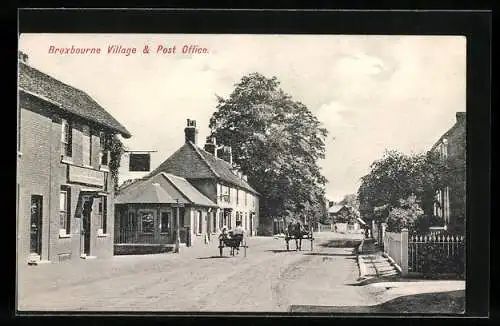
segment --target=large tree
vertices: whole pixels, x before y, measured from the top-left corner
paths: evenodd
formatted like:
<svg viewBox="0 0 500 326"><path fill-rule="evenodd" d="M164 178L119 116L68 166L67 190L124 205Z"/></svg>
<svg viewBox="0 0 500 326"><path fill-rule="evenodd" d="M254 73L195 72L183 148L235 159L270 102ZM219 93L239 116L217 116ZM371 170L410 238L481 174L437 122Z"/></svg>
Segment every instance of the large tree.
<svg viewBox="0 0 500 326"><path fill-rule="evenodd" d="M327 131L305 105L293 99L280 88L280 84L276 77L268 78L256 72L242 78L228 98L217 97L217 108L210 120L211 137L216 137L217 142L232 147L233 161L248 177L249 182L260 192L261 216L276 217L288 214L308 214L319 217L324 211L324 186L327 181L323 175L317 162L324 157Z"/></svg>
<svg viewBox="0 0 500 326"><path fill-rule="evenodd" d="M358 196L360 203L360 211L363 218L370 220L377 217L383 218L387 218L392 208L397 208L401 207L402 200L406 200L411 196L415 196L415 199L422 208L425 215L432 216L435 193L447 183L450 176L449 169L445 163L436 153L430 152L422 154L406 155L396 151L385 151L383 158L372 163L371 168L371 172L362 178L360 187L358 190Z"/></svg>

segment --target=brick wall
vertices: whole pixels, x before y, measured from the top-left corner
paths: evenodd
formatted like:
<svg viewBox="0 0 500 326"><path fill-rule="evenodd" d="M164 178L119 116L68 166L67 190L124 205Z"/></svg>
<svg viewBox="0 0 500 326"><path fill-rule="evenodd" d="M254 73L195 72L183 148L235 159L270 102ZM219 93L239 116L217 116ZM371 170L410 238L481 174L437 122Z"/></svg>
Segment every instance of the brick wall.
<svg viewBox="0 0 500 326"><path fill-rule="evenodd" d="M68 165L61 162L61 117L54 113L50 104L35 97L21 93L20 100L20 146L20 151L22 155L19 159L19 181L20 187L19 196L18 229L18 262L25 263L30 251L30 204L32 195L43 195L42 244L41 259L55 261L62 259L79 259L81 248L80 228L81 220L77 208L80 193L81 185L67 183L67 173ZM113 251L113 220L114 216L113 193L108 196L107 215L107 221L108 231L106 236L97 237L99 222L94 214L92 220L91 255L102 257L111 256ZM60 237L59 212L59 196L61 185L71 186L71 206L70 233L68 237ZM73 130L73 164L81 166L83 162L82 149L82 143L83 137L80 126L76 125ZM95 137L92 142L92 164L94 169L99 169L99 138ZM112 189L112 178L108 177L108 189ZM94 201L95 208L98 202Z"/></svg>

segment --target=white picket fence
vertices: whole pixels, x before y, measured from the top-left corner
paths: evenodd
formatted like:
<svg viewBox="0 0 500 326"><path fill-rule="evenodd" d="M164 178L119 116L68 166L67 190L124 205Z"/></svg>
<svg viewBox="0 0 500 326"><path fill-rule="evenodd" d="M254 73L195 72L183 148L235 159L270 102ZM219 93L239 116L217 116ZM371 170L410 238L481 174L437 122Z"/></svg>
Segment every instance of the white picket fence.
<svg viewBox="0 0 500 326"><path fill-rule="evenodd" d="M450 274L463 275L464 268L465 240L464 236L450 235L438 235L434 234L426 235L413 235L409 236L407 229L403 229L401 233L388 232L384 232L383 237L383 251L387 255L400 267L402 276L406 276L410 274L418 275L423 274Z"/></svg>

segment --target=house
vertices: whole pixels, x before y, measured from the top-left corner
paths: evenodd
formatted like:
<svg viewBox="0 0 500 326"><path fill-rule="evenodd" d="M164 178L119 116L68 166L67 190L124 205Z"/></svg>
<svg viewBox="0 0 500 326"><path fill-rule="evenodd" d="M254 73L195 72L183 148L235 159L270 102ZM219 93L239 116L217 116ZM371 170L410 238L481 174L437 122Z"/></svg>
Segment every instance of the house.
<svg viewBox="0 0 500 326"><path fill-rule="evenodd" d="M113 190L114 186L109 166L111 158L107 145L113 135L119 134L127 139L131 136L127 129L86 93L60 81L28 65L26 54L20 53L18 88L19 99L17 123L17 244L18 264L33 264L94 257L107 257L113 255L114 200Z"/></svg>
<svg viewBox="0 0 500 326"><path fill-rule="evenodd" d="M359 212L355 208L348 205L332 205L328 210L328 215L333 227L337 227L337 232L347 232L356 231L360 230L360 225L365 226L366 224L360 217Z"/></svg>
<svg viewBox="0 0 500 326"><path fill-rule="evenodd" d="M121 158L118 176L118 186L121 186L125 184L144 177L148 175L152 171L151 162L151 154L158 152L155 150L125 150Z"/></svg>
<svg viewBox="0 0 500 326"><path fill-rule="evenodd" d="M437 153L443 158L450 169L452 174L452 178L446 186L436 192L434 211L435 215L443 218L447 229L452 232L464 234L465 230L466 202L466 112L456 112L456 123L446 132L438 140L432 147L430 151Z"/></svg>
<svg viewBox="0 0 500 326"><path fill-rule="evenodd" d="M164 252L175 245L177 225L177 214L179 214L180 236L180 243L190 246L191 242L190 235L194 234L201 236L207 234L216 229L216 225L209 224L208 220L211 214L216 211L217 205L194 187L184 178L163 172L161 172L151 177L135 181L121 188L115 202L115 254Z"/></svg>
<svg viewBox="0 0 500 326"><path fill-rule="evenodd" d="M217 205L218 208L209 214L207 221L202 227L203 231L214 235L224 226L234 228L237 221L241 222L248 235L255 235L259 225L259 193L249 185L247 177L235 168L232 161L232 152L230 147L217 145L215 139L208 138L203 150L198 145L198 130L196 126L196 121L188 119L184 131L185 143L175 152L150 173L150 177L163 172L184 178L200 192ZM202 241L202 236L192 231L192 244Z"/></svg>

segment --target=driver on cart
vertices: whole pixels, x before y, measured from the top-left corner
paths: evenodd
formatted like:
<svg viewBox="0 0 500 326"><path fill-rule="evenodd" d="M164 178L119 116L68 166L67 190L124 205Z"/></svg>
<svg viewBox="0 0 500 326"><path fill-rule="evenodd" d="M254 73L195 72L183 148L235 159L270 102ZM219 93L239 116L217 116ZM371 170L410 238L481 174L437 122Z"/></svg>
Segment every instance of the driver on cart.
<svg viewBox="0 0 500 326"><path fill-rule="evenodd" d="M241 221L237 221L236 224L236 226L234 230L232 230L232 239L234 239L236 247L236 248L239 252L239 247L244 235L244 230L241 225Z"/></svg>

